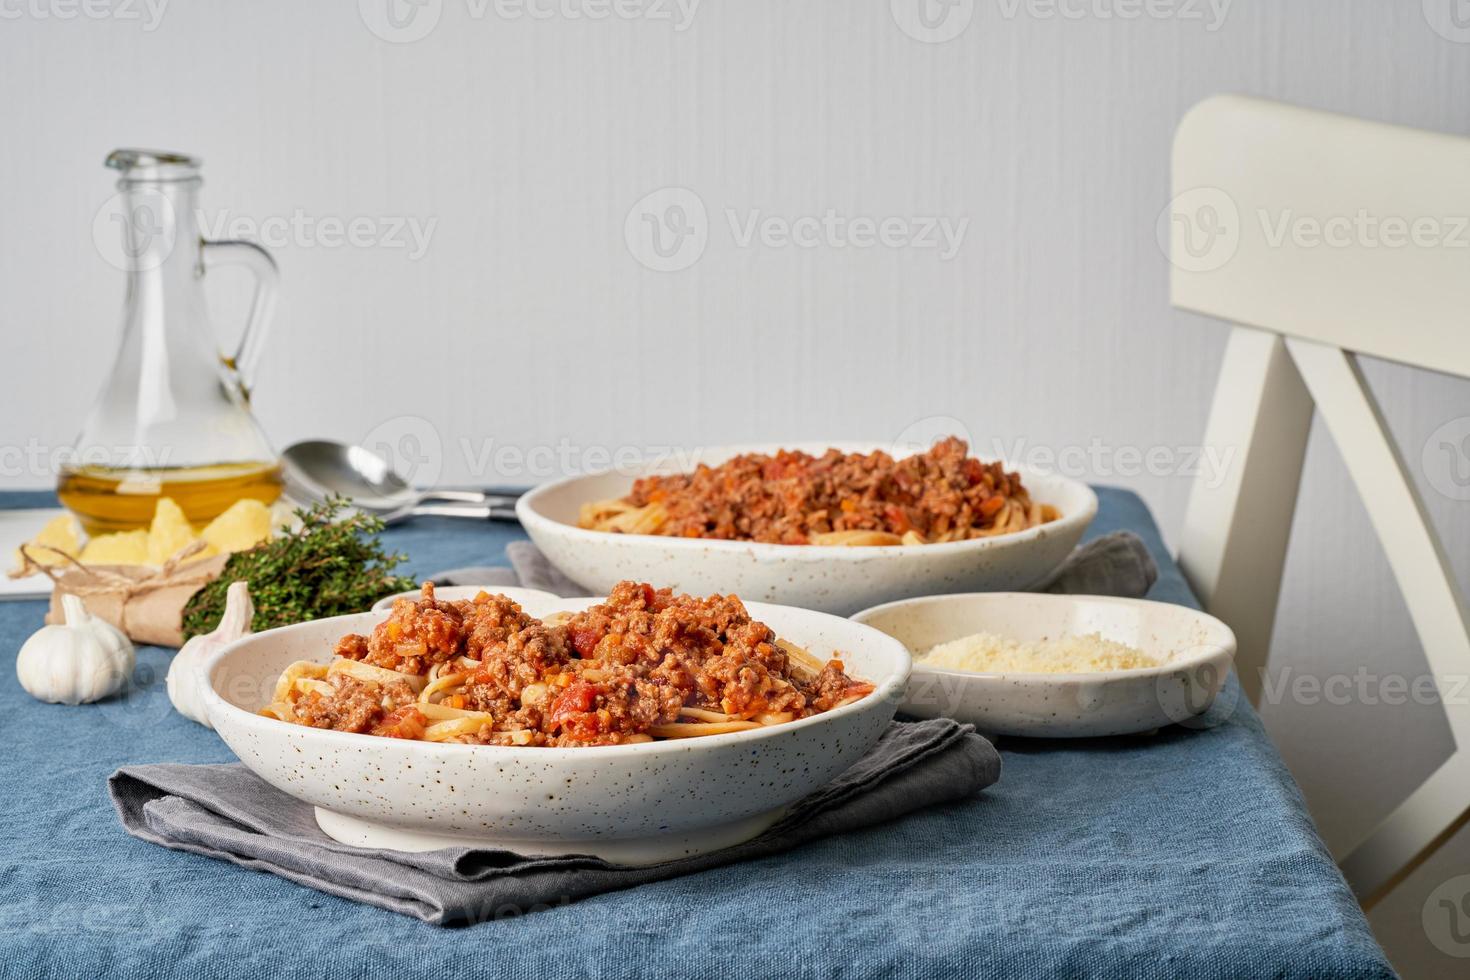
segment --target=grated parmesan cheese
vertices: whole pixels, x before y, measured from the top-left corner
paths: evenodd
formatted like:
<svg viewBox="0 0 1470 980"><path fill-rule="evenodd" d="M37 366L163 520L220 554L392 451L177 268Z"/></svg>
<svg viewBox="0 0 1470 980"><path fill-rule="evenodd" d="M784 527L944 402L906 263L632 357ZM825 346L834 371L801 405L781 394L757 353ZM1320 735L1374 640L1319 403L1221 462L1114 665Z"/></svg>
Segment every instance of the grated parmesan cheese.
<svg viewBox="0 0 1470 980"><path fill-rule="evenodd" d="M994 634L982 632L934 646L918 660L922 665L970 672L999 673L1096 673L1158 666L1160 662L1137 648L1106 639L1096 633L1023 642Z"/></svg>

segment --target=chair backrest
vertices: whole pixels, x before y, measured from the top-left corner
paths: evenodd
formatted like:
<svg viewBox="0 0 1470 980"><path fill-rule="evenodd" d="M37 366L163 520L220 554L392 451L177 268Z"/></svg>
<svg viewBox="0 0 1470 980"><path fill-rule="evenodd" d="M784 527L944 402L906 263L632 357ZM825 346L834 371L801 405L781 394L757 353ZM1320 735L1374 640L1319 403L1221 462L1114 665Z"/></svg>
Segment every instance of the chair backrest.
<svg viewBox="0 0 1470 980"><path fill-rule="evenodd" d="M1206 434L1206 444L1235 455L1227 480L1194 485L1181 540L1180 563L1208 609L1231 624L1241 641L1237 669L1248 695L1259 698L1310 423L1315 405L1342 455L1396 578L1440 690L1470 669L1470 622L1441 544L1355 359L1359 353L1470 378L1470 139L1376 123L1239 96L1217 96L1195 106L1179 124L1172 153L1173 198L1168 213L1172 304L1236 323L1229 340ZM1445 709L1458 750L1342 861L1342 868L1365 905L1374 903L1470 819L1470 704L1448 704Z"/></svg>

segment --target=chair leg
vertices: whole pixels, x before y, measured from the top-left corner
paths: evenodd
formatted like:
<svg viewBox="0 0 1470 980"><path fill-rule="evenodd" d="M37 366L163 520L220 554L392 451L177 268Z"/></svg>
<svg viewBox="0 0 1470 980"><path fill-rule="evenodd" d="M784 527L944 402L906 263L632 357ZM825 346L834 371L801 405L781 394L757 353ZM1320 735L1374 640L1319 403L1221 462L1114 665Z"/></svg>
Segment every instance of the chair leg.
<svg viewBox="0 0 1470 980"><path fill-rule="evenodd" d="M1366 905L1387 893L1470 819L1470 706L1451 696L1470 668L1470 616L1460 596L1445 548L1433 527L1407 467L1353 355L1334 347L1292 338L1285 342L1340 452L1360 497L1369 503L1369 517L1406 604L1436 684L1457 747L1455 753L1341 863L1345 874Z"/></svg>
<svg viewBox="0 0 1470 980"><path fill-rule="evenodd" d="M1259 701L1314 405L1280 336L1237 325L1228 343L1205 437L1205 446L1229 460L1223 480L1211 487L1197 478L1191 492L1179 554L1181 568L1207 611L1229 624L1238 636L1236 667L1242 687L1253 704Z"/></svg>
<svg viewBox="0 0 1470 980"><path fill-rule="evenodd" d="M1365 839L1339 860L1341 870L1365 909L1369 910L1427 860L1447 841L1470 822L1470 805L1465 788L1470 782L1470 758L1462 751L1453 755L1406 799Z"/></svg>

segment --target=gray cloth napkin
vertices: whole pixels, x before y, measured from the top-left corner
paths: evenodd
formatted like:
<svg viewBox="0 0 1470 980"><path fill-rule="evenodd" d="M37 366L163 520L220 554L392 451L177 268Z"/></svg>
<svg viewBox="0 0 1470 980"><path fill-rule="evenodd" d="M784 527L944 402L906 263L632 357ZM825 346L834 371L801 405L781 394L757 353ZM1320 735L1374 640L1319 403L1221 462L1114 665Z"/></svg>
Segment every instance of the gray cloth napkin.
<svg viewBox="0 0 1470 980"><path fill-rule="evenodd" d="M1158 568L1141 538L1131 531L1117 531L1099 537L1079 547L1048 576L1029 590L1062 594L1103 595L1136 598L1144 597L1158 577ZM479 585L520 586L551 592L560 596L583 596L592 592L562 574L530 541L510 543L506 549L512 568L473 566L442 571L427 577L439 585Z"/></svg>
<svg viewBox="0 0 1470 980"><path fill-rule="evenodd" d="M1002 763L996 750L970 726L939 719L914 723L893 722L874 748L834 781L800 801L772 828L749 842L712 853L645 867L621 867L593 857L527 858L504 850L456 848L417 853L362 848L333 841L317 827L312 807L271 787L240 764L210 765L160 764L124 767L109 777L109 790L126 832L146 841L267 871L319 890L416 917L437 925L467 924L567 903L577 898L661 880L784 851L807 842L885 822L914 811L968 797L997 781Z"/></svg>

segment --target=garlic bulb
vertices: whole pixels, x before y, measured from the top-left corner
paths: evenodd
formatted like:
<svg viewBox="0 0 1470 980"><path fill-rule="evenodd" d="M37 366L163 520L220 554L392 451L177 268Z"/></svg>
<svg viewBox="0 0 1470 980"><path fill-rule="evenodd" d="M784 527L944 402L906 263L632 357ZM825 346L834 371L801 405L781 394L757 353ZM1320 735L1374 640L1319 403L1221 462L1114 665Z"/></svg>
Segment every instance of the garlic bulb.
<svg viewBox="0 0 1470 980"><path fill-rule="evenodd" d="M195 636L188 640L174 657L166 677L166 686L169 699L177 711L188 718L211 729L204 703L204 688L207 683L203 668L210 656L227 644L250 634L250 627L254 614L254 607L246 581L235 581L228 586L225 609L219 624L213 632Z"/></svg>
<svg viewBox="0 0 1470 980"><path fill-rule="evenodd" d="M61 596L64 623L45 626L26 640L18 655L16 669L21 686L37 700L74 705L99 700L124 688L136 662L134 645L122 631L88 612L80 598L72 593Z"/></svg>

